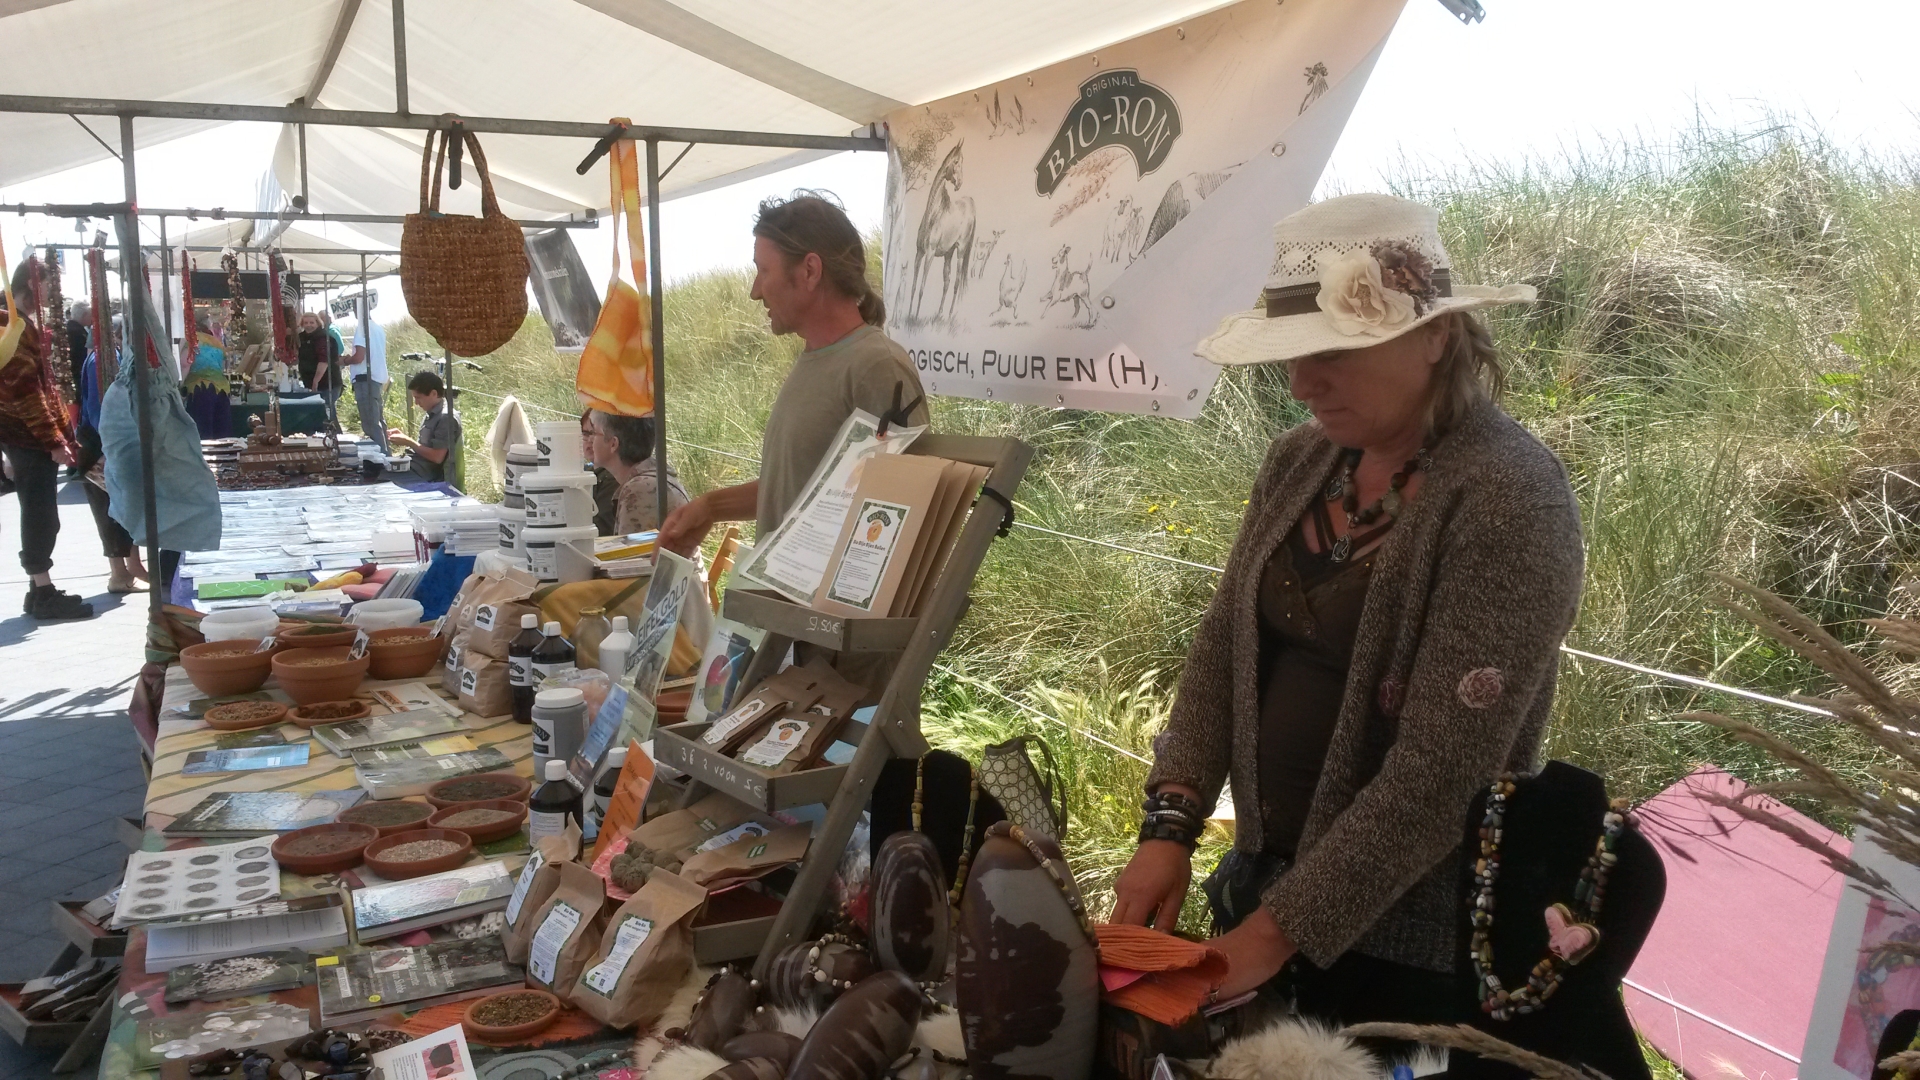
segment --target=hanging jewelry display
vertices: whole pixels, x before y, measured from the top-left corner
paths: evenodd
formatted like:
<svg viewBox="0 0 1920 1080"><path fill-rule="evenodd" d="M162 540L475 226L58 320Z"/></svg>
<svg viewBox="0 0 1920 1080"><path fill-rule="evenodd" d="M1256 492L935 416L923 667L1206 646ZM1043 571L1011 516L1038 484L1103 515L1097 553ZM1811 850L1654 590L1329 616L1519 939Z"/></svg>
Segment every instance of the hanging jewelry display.
<svg viewBox="0 0 1920 1080"><path fill-rule="evenodd" d="M44 251L45 294L47 315L41 321L46 330L49 360L62 401L70 410L77 402L75 372L76 360L71 354L70 340L65 328L66 318L58 251L49 245Z"/></svg>

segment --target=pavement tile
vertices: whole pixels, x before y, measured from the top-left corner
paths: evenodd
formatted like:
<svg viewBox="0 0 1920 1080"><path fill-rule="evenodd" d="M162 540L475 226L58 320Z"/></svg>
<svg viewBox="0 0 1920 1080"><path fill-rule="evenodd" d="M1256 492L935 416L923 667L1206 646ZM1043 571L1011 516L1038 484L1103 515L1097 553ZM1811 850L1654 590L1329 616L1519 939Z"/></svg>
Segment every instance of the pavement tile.
<svg viewBox="0 0 1920 1080"><path fill-rule="evenodd" d="M25 828L60 813L58 809L36 803L28 799L13 800L11 791L0 790L0 836L15 829Z"/></svg>
<svg viewBox="0 0 1920 1080"><path fill-rule="evenodd" d="M52 931L50 900L46 898L12 893L0 894L0 931L12 932L30 936L39 936Z"/></svg>
<svg viewBox="0 0 1920 1080"><path fill-rule="evenodd" d="M76 866L27 864L31 883L27 888L49 899L65 896L68 892L93 881L100 876L97 872L89 871Z"/></svg>
<svg viewBox="0 0 1920 1080"><path fill-rule="evenodd" d="M44 936L22 937L11 947L0 947L0 982L16 982L39 977L64 948L65 942L49 934Z"/></svg>
<svg viewBox="0 0 1920 1080"><path fill-rule="evenodd" d="M44 864L65 864L84 857L101 848L108 846L111 840L75 836L65 832L55 833L50 830L36 831L36 843L29 847L19 848L12 852L10 856ZM124 848L114 844L123 853Z"/></svg>

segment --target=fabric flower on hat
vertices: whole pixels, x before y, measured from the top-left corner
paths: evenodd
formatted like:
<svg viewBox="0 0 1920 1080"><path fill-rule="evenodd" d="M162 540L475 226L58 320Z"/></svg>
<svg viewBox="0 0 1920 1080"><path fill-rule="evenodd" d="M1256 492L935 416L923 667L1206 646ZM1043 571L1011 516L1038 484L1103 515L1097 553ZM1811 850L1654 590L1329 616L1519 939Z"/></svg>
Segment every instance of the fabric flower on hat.
<svg viewBox="0 0 1920 1080"><path fill-rule="evenodd" d="M1409 244L1397 241L1383 241L1372 246L1371 253L1380 265L1383 285L1390 290L1407 294L1413 298L1416 317L1425 315L1428 304L1437 296L1437 290L1432 282L1433 266L1427 257Z"/></svg>
<svg viewBox="0 0 1920 1080"><path fill-rule="evenodd" d="M1418 317L1416 298L1408 293L1388 288L1383 281L1381 261L1367 250L1354 250L1331 261L1322 269L1316 302L1338 332L1351 336L1388 337L1405 328Z"/></svg>

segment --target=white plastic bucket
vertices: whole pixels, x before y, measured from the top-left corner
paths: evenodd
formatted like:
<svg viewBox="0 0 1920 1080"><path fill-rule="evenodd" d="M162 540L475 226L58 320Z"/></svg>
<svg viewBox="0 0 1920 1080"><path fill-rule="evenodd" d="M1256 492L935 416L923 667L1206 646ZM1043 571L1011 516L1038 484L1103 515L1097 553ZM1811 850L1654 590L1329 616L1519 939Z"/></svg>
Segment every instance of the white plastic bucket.
<svg viewBox="0 0 1920 1080"><path fill-rule="evenodd" d="M538 454L546 459L548 467L556 471L577 473L583 470L583 445L578 421L543 422L535 425L536 449Z"/></svg>
<svg viewBox="0 0 1920 1080"><path fill-rule="evenodd" d="M514 500L522 494L521 480L524 474L530 471L547 467L549 463L535 444L511 444L506 457L503 473L503 493Z"/></svg>
<svg viewBox="0 0 1920 1080"><path fill-rule="evenodd" d="M527 472L521 480L524 497L525 520L529 526L588 526L592 524L594 505L591 491L595 478L591 473L554 469Z"/></svg>
<svg viewBox="0 0 1920 1080"><path fill-rule="evenodd" d="M262 604L221 610L204 615L200 625L201 633L207 641L246 639L258 640L277 630L279 619L270 606Z"/></svg>
<svg viewBox="0 0 1920 1080"><path fill-rule="evenodd" d="M422 621L424 608L420 601L408 598L390 598L364 601L354 604L346 620L362 627L368 631L415 626Z"/></svg>
<svg viewBox="0 0 1920 1080"><path fill-rule="evenodd" d="M559 581L558 563L555 548L559 544L577 541L591 542L597 535L597 531L591 524L583 526L526 526L522 533L529 569L542 583Z"/></svg>
<svg viewBox="0 0 1920 1080"><path fill-rule="evenodd" d="M523 558L525 552L523 531L526 524L526 516L523 510L511 509L503 506L499 512L499 547L502 552L511 556Z"/></svg>

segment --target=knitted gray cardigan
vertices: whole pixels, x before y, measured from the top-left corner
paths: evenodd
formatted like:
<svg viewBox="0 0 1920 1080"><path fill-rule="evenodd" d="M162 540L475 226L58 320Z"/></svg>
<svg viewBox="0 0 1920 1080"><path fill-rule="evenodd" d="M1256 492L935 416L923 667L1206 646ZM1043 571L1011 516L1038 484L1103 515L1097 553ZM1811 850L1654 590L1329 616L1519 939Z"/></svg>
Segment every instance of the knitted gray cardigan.
<svg viewBox="0 0 1920 1080"><path fill-rule="evenodd" d="M1482 401L1431 447L1431 464L1422 485L1379 550L1358 627L1344 697L1293 864L1264 892L1264 902L1306 959L1323 968L1349 950L1437 971L1453 971L1461 895L1459 854L1469 805L1477 790L1503 771L1532 771L1550 709L1560 644L1576 613L1584 568L1578 508L1559 459L1494 404ZM1265 563L1329 479L1339 451L1313 421L1278 436L1269 451L1219 587L1197 631L1147 787L1169 782L1191 785L1210 808L1231 776L1238 848L1252 855L1263 847L1257 766L1260 716L1258 586Z"/></svg>

